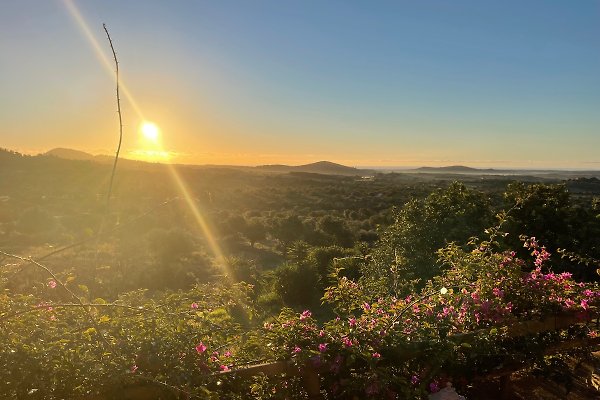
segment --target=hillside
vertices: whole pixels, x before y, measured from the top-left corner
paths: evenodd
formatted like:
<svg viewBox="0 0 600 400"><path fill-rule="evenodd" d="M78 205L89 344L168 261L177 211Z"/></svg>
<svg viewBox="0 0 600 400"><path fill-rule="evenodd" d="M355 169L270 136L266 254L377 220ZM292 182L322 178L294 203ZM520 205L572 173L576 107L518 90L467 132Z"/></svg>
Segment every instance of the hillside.
<svg viewBox="0 0 600 400"><path fill-rule="evenodd" d="M331 175L338 175L353 176L373 174L372 170L364 170L346 166L327 161L321 161L317 162L298 166L282 165L265 165L253 167L226 165L193 165L193 167L210 168L221 168L251 170L282 173L296 172L313 173ZM65 148L55 148L43 154L46 155L68 160L91 161L101 163L112 163L115 157L104 155L93 155L82 151ZM134 166L139 168L144 165L151 165L156 164L140 161L124 159L121 155L120 159L123 167L129 167Z"/></svg>
<svg viewBox="0 0 600 400"><path fill-rule="evenodd" d="M274 172L300 172L315 173L333 175L344 175L355 176L368 174L372 174L372 171L359 169L327 161L320 161L318 162L297 166L281 165L269 165L257 166L256 169Z"/></svg>
<svg viewBox="0 0 600 400"><path fill-rule="evenodd" d="M474 177L480 176L491 177L505 177L509 176L518 177L519 180L529 181L546 180L560 180L580 178L600 178L600 171L596 170L566 170L550 169L546 170L542 169L494 169L490 168L484 169L475 168L458 165L453 166L437 167L423 167L401 171L403 173L428 175L438 178L450 178L455 179L457 175L461 175L461 179L468 179L467 176Z"/></svg>
<svg viewBox="0 0 600 400"><path fill-rule="evenodd" d="M52 156L64 159L77 160L95 160L97 156L81 151L72 149L64 148L54 148L54 149L47 151L44 155Z"/></svg>
<svg viewBox="0 0 600 400"><path fill-rule="evenodd" d="M496 174L504 173L508 172L504 170L486 169L481 169L458 165L453 166L437 167L420 167L410 171L413 172L436 173L455 173L466 174L470 173L479 174L491 174L498 173Z"/></svg>
<svg viewBox="0 0 600 400"><path fill-rule="evenodd" d="M112 165L114 162L114 156L101 154L97 155L93 155L83 151L66 148L55 148L40 155L54 157L65 160L88 161L100 164L107 164ZM129 169L133 168L137 169L154 168L158 163L147 162L136 160L127 159L121 154L119 157L119 167Z"/></svg>

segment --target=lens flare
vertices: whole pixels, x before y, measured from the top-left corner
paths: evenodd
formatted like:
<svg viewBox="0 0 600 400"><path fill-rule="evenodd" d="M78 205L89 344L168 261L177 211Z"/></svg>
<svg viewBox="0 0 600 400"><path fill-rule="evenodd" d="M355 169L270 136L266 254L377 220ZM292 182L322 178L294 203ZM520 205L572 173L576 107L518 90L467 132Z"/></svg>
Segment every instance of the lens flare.
<svg viewBox="0 0 600 400"><path fill-rule="evenodd" d="M222 250L192 194L173 164L167 164L167 167L174 182L180 193L181 193L186 204L194 216L195 221L206 240L207 246L213 254L217 265L221 268L223 272L231 285L235 282L231 269ZM98 41L90 29L88 24L72 0L63 0L66 9L78 26L94 50L98 58L108 72L112 75L114 71L110 59L107 58ZM145 121L140 128L142 135L148 140L154 141L155 151L165 152L159 142L160 134L160 129L154 124L146 121L141 110L131 93L125 84L121 81L120 85L124 95L140 119ZM244 305L243 299L237 299L238 303Z"/></svg>

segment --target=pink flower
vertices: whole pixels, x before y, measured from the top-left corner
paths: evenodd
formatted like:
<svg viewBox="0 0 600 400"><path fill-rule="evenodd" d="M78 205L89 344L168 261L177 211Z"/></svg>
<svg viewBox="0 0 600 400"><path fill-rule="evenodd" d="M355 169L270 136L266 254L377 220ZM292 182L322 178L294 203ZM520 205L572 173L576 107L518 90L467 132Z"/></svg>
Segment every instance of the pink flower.
<svg viewBox="0 0 600 400"><path fill-rule="evenodd" d="M53 289L56 288L57 284L58 283L54 280L50 280L47 285L51 288Z"/></svg>
<svg viewBox="0 0 600 400"><path fill-rule="evenodd" d="M431 393L435 393L439 391L440 390L438 382L434 381L430 383L429 388Z"/></svg>
<svg viewBox="0 0 600 400"><path fill-rule="evenodd" d="M572 273L568 272L564 272L559 275L564 279L568 279L572 278Z"/></svg>
<svg viewBox="0 0 600 400"><path fill-rule="evenodd" d="M420 380L418 376L414 375L412 376L411 377L411 383L412 385L416 385L418 384Z"/></svg>
<svg viewBox="0 0 600 400"><path fill-rule="evenodd" d="M220 365L220 370L226 372L224 371L228 371L231 369L226 365Z"/></svg>
<svg viewBox="0 0 600 400"><path fill-rule="evenodd" d="M351 347L353 345L352 340L347 337L345 337L342 339L342 343L347 347Z"/></svg>
<svg viewBox="0 0 600 400"><path fill-rule="evenodd" d="M575 303L572 299L565 299L564 302L565 307L567 308L571 308Z"/></svg>
<svg viewBox="0 0 600 400"><path fill-rule="evenodd" d="M196 350L199 354L204 352L208 349L207 348L201 341L195 348Z"/></svg>
<svg viewBox="0 0 600 400"><path fill-rule="evenodd" d="M355 327L357 322L355 318L353 317L349 319L349 323L350 327Z"/></svg>
<svg viewBox="0 0 600 400"><path fill-rule="evenodd" d="M193 309L198 309L199 305L195 302L193 302L190 307Z"/></svg>
<svg viewBox="0 0 600 400"><path fill-rule="evenodd" d="M292 349L292 353L296 354L301 352L301 348L299 346L295 346L293 350Z"/></svg>
<svg viewBox="0 0 600 400"><path fill-rule="evenodd" d="M582 299L580 304L583 309L586 310L589 308L588 301L587 299Z"/></svg>
<svg viewBox="0 0 600 400"><path fill-rule="evenodd" d="M300 319L301 320L303 320L311 317L312 313L308 310L306 310L301 314Z"/></svg>
<svg viewBox="0 0 600 400"><path fill-rule="evenodd" d="M371 308L371 307L366 301L363 305L363 309L366 311L370 310Z"/></svg>
<svg viewBox="0 0 600 400"><path fill-rule="evenodd" d="M503 297L504 295L504 291L498 288L494 288L493 290L493 294L498 297Z"/></svg>
<svg viewBox="0 0 600 400"><path fill-rule="evenodd" d="M225 357L231 357L232 353L230 351L226 351L223 355Z"/></svg>
<svg viewBox="0 0 600 400"><path fill-rule="evenodd" d="M377 358L377 359L381 357L381 354L377 352L374 352L372 355L373 358Z"/></svg>
<svg viewBox="0 0 600 400"><path fill-rule="evenodd" d="M326 343L322 343L318 345L318 350L322 353L327 351L327 345Z"/></svg>

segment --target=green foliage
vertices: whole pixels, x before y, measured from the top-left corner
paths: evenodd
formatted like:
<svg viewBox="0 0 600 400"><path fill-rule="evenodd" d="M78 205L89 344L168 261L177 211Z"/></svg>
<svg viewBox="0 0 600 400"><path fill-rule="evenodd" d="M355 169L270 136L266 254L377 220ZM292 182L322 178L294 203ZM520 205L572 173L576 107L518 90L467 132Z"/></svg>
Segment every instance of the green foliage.
<svg viewBox="0 0 600 400"><path fill-rule="evenodd" d="M575 205L565 184L550 185L546 184L536 184L526 185L522 183L514 183L509 185L504 196L507 204L514 206L508 216L504 229L509 234L503 241L505 247L517 249L519 255L524 256L527 252L519 246L519 234L541 238L550 252L557 252L561 249L574 249L585 258L600 259L600 220L595 218L593 200L590 205ZM593 268L578 262L575 258L570 260L566 258L555 264L555 270L573 272L579 279L588 280L594 280L598 277Z"/></svg>
<svg viewBox="0 0 600 400"><path fill-rule="evenodd" d="M300 308L310 307L315 305L320 297L319 282L319 277L318 272L314 266L289 263L279 266L275 272L275 278L274 283L276 291L282 299L284 303L291 307Z"/></svg>
<svg viewBox="0 0 600 400"><path fill-rule="evenodd" d="M492 214L489 203L484 194L467 188L464 184L454 182L448 188L435 191L423 200L411 200L400 209L394 211L394 223L384 231L373 253L373 260L367 267L369 279L383 280L382 291L388 288L398 295L406 295L441 272L441 265L437 263L436 251L450 242L464 243L470 237L480 235L489 224Z"/></svg>
<svg viewBox="0 0 600 400"><path fill-rule="evenodd" d="M0 259L0 361L5 367L0 374L0 397L41 399L93 397L124 398L132 389L163 398L276 399L305 397L302 378L291 374L245 377L221 372L257 363L285 359L304 369L307 365L321 372L320 383L328 398L423 398L434 384L456 383L506 364L536 361L544 371L544 350L562 341L597 335L591 326L572 324L564 329L513 334L515 329L567 311L585 319L599 294L597 286L573 279L593 280L600 256L598 204L591 193L570 193L566 188L595 186L596 182L569 182L565 185L512 184L503 197L504 180L474 178L431 192L439 181L388 173L366 183L349 177L290 174L261 175L247 170L182 169L191 197L210 229L210 235L201 229L184 201L161 202L179 195L167 182L170 175L160 166L125 169L117 177L118 190L102 236L94 239L104 215L104 194L97 191L110 168L93 163L74 163L40 157L12 156L9 168L0 168L0 249L39 257L61 245L87 239L87 243L42 261L55 275L25 262ZM470 239L483 233L503 200L508 213L500 213L501 225L489 230L490 240ZM214 256L208 240L222 251L224 259Z"/></svg>
<svg viewBox="0 0 600 400"><path fill-rule="evenodd" d="M0 330L0 336L4 345L0 353L1 362L12 367L3 369L1 378L4 383L0 392L3 398L24 397L30 394L35 398L54 399L106 393L116 385L127 385L142 380L159 381L205 397L207 388L211 383L209 371L218 371L221 365L227 365L232 359L225 351L244 359L243 342L232 340L242 334L240 322L231 316L235 306L247 307L246 289L239 287L229 289L222 287L198 286L188 292L170 293L150 298L142 291L125 294L112 304L98 298L87 308L90 312L75 304L60 302L45 303L34 296L15 297L3 296L0 303L0 317L4 320ZM200 352L194 348L201 342L211 350ZM221 349L217 357L212 353L217 348Z"/></svg>
<svg viewBox="0 0 600 400"><path fill-rule="evenodd" d="M336 218L328 215L319 219L317 225L318 229L325 233L327 235L331 237L333 242L343 247L351 247L354 243L354 235L349 229L344 220L340 218Z"/></svg>
<svg viewBox="0 0 600 400"><path fill-rule="evenodd" d="M163 263L176 262L190 255L194 248L194 245L189 234L181 229L173 228L168 230L162 229L156 229L148 233L147 238L149 251L156 257L159 262Z"/></svg>

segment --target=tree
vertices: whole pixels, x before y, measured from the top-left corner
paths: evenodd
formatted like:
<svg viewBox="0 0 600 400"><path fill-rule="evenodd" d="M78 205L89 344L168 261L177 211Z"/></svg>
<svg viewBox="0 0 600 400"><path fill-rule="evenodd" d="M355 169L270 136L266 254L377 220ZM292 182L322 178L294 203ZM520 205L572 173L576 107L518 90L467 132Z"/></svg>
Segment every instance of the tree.
<svg viewBox="0 0 600 400"><path fill-rule="evenodd" d="M255 243L266 238L266 228L260 220L256 218L254 218L247 222L247 224L243 228L242 233L245 238L250 242L252 248L255 244Z"/></svg>
<svg viewBox="0 0 600 400"><path fill-rule="evenodd" d="M322 294L320 289L318 273L315 267L308 265L300 265L293 263L286 263L279 267L275 271L275 289L286 305L299 309L312 307L318 304Z"/></svg>
<svg viewBox="0 0 600 400"><path fill-rule="evenodd" d="M552 185L544 184L527 185L521 182L509 184L504 195L506 209L512 208L509 214L505 231L509 233L507 240L507 246L513 248L522 248L519 239L519 235L534 236L542 240L545 245L552 249L568 246L572 235L569 219L571 212L571 203L569 194L565 185L561 184Z"/></svg>
<svg viewBox="0 0 600 400"><path fill-rule="evenodd" d="M326 215L318 220L317 227L326 234L332 237L334 243L344 247L351 247L354 243L354 235L349 229L344 220L339 218L333 217L330 215Z"/></svg>
<svg viewBox="0 0 600 400"><path fill-rule="evenodd" d="M284 254L287 254L288 246L294 241L303 239L304 233L304 226L298 215L289 215L275 219L271 231L272 235L279 241L283 249Z"/></svg>
<svg viewBox="0 0 600 400"><path fill-rule="evenodd" d="M522 183L514 183L509 185L504 196L507 208L512 207L504 230L510 234L504 240L505 248L515 248L520 256L525 257L529 251L521 245L519 237L523 235L529 237L536 237L547 249L551 253L557 253L559 249L565 249L570 252L576 251L578 255L593 259L600 259L600 219L597 218L593 198L590 204L574 205L566 185L562 184L538 184L526 185ZM578 279L591 280L597 280L598 276L595 271L596 267L580 262L579 256L555 261L555 267L557 271L568 271L574 274Z"/></svg>
<svg viewBox="0 0 600 400"><path fill-rule="evenodd" d="M455 182L445 189L439 189L422 200L413 199L400 208L393 211L394 223L384 231L373 253L373 261L368 264L366 273L367 279L384 280L386 287L399 294L404 294L413 289L415 284L420 285L440 273L440 266L437 262L437 250L452 242L463 244L471 237L479 235L491 224L492 214L488 199L483 193L469 189L463 183Z"/></svg>
<svg viewBox="0 0 600 400"><path fill-rule="evenodd" d="M168 263L180 260L180 259L190 255L194 248L194 244L190 235L186 232L178 228L168 229L156 229L148 233L147 238L150 253L154 255L159 262L164 263Z"/></svg>

